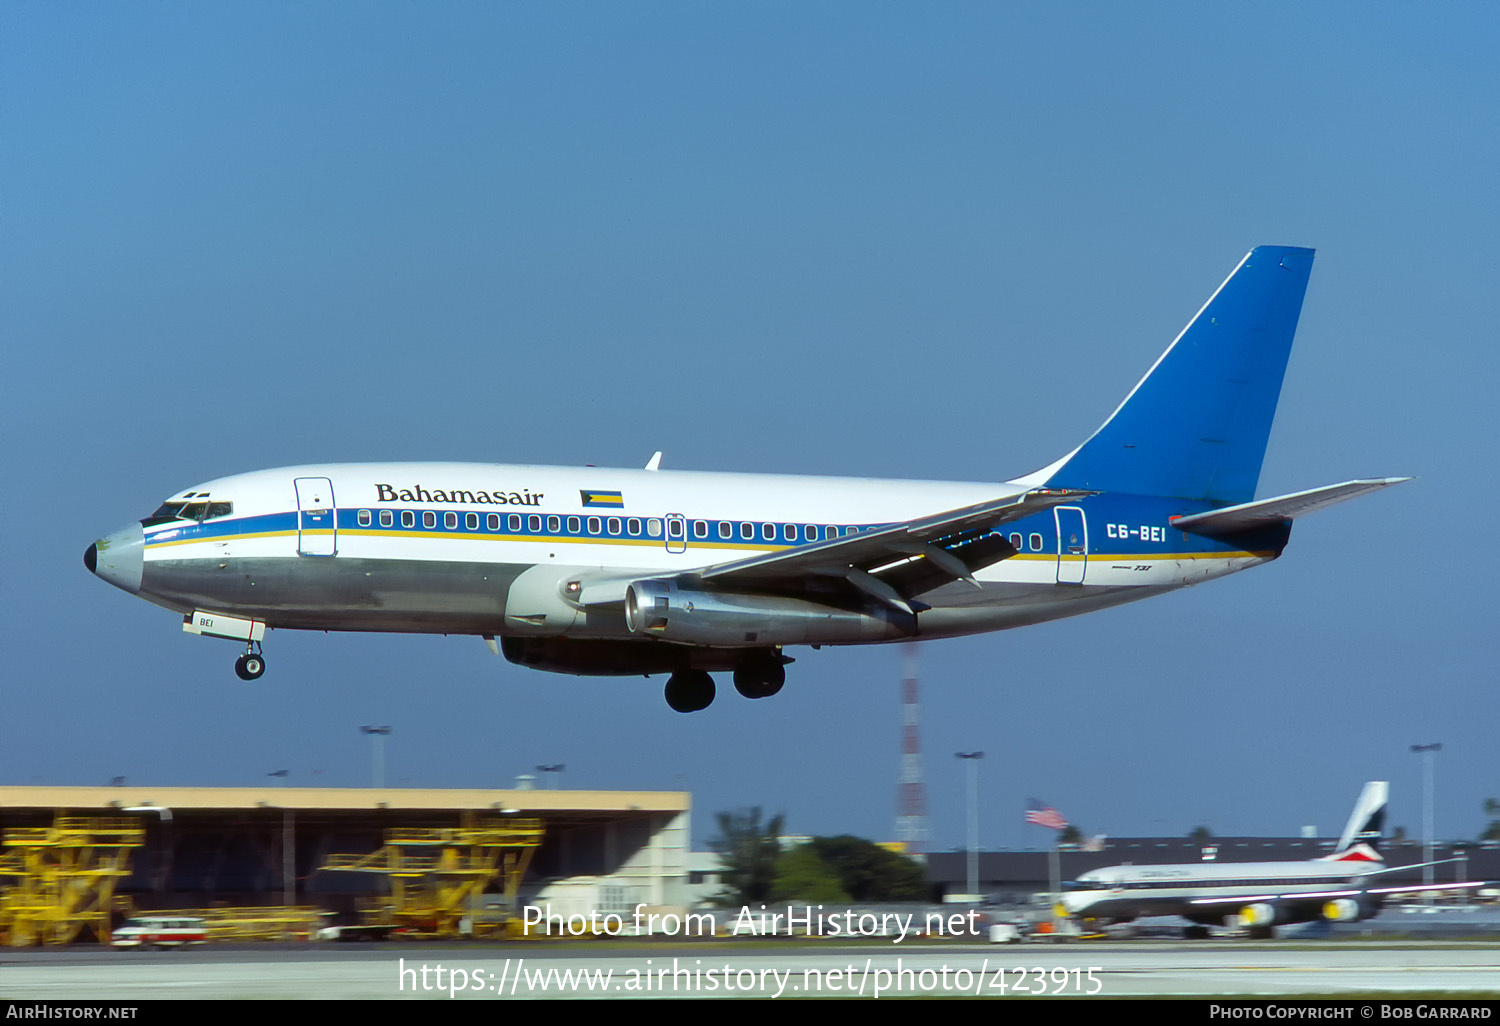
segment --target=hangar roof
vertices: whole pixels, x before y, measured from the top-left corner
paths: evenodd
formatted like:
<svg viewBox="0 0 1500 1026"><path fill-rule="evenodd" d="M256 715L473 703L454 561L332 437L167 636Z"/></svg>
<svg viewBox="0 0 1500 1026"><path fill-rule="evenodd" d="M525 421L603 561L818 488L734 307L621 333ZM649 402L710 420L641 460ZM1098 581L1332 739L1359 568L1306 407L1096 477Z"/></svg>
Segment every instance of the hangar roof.
<svg viewBox="0 0 1500 1026"><path fill-rule="evenodd" d="M234 787L160 787L124 785L120 786L0 786L0 811L33 811L63 809L80 812L108 812L151 807L185 811L281 808L333 811L512 811L527 815L558 813L613 815L646 812L678 812L690 809L690 793L682 792L527 789L309 788L282 786Z"/></svg>

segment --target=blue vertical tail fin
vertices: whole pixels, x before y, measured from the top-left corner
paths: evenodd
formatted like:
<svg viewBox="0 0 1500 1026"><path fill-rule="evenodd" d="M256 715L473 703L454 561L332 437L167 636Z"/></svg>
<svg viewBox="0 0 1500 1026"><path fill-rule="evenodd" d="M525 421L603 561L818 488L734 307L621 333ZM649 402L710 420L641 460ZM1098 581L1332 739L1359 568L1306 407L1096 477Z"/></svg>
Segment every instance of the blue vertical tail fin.
<svg viewBox="0 0 1500 1026"><path fill-rule="evenodd" d="M1313 249L1263 245L1248 254L1104 424L1076 452L1043 471L1046 486L1177 497L1239 504L1253 498L1313 260Z"/></svg>

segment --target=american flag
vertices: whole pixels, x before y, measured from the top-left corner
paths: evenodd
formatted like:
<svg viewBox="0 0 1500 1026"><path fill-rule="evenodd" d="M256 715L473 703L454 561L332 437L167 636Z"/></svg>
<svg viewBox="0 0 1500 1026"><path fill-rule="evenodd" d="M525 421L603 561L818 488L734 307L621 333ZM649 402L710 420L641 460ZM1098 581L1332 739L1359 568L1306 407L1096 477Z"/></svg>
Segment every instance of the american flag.
<svg viewBox="0 0 1500 1026"><path fill-rule="evenodd" d="M1045 805L1037 799L1031 798L1027 802L1026 822L1061 831L1069 825L1067 820L1056 809Z"/></svg>

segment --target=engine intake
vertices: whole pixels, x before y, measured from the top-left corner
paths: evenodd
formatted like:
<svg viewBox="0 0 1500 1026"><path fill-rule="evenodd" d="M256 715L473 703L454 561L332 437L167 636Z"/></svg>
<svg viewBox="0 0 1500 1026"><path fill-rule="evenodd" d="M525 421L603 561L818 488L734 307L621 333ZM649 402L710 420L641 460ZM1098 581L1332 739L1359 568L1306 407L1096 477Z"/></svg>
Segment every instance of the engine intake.
<svg viewBox="0 0 1500 1026"><path fill-rule="evenodd" d="M1277 921L1277 911L1274 905L1262 902L1251 904L1243 908L1240 913L1240 922L1243 927L1260 927L1269 926Z"/></svg>
<svg viewBox="0 0 1500 1026"><path fill-rule="evenodd" d="M1339 922L1360 920L1369 916L1370 910L1353 898L1340 898L1326 902L1321 910L1324 919Z"/></svg>

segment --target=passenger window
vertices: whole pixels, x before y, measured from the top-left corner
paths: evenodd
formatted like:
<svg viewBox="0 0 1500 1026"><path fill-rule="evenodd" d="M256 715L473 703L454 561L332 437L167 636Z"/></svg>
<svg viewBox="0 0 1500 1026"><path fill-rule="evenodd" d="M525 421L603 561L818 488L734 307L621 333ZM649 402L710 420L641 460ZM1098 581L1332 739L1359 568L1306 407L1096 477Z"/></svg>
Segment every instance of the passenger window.
<svg viewBox="0 0 1500 1026"><path fill-rule="evenodd" d="M491 532L497 532L500 530L501 522L500 514L495 513L487 514L486 521L487 530Z"/></svg>
<svg viewBox="0 0 1500 1026"><path fill-rule="evenodd" d="M610 535L619 535L621 532L621 522L620 518L614 517L607 518L607 530Z"/></svg>
<svg viewBox="0 0 1500 1026"><path fill-rule="evenodd" d="M510 514L507 519L507 526L509 531L514 532L520 532L522 528L522 519L520 515L516 514Z"/></svg>
<svg viewBox="0 0 1500 1026"><path fill-rule="evenodd" d="M601 533L601 520L597 517L589 517L587 520L587 529L589 534L597 536Z"/></svg>
<svg viewBox="0 0 1500 1026"><path fill-rule="evenodd" d="M708 524L704 521L699 520L693 522L693 535L695 539L706 539L709 533Z"/></svg>
<svg viewBox="0 0 1500 1026"><path fill-rule="evenodd" d="M360 509L357 515L357 522L359 527L370 527L372 522L371 512L368 510Z"/></svg>
<svg viewBox="0 0 1500 1026"><path fill-rule="evenodd" d="M1041 533L1032 533L1030 536L1030 546L1033 551L1041 551L1043 547L1043 539Z"/></svg>
<svg viewBox="0 0 1500 1026"><path fill-rule="evenodd" d="M465 515L465 525L468 530L473 531L478 531L480 519L478 513L470 512Z"/></svg>
<svg viewBox="0 0 1500 1026"><path fill-rule="evenodd" d="M529 515L527 519L527 529L530 533L537 534L541 533L541 525L542 523L540 515Z"/></svg>
<svg viewBox="0 0 1500 1026"><path fill-rule="evenodd" d="M1018 552L1023 551L1023 539L1021 533L1012 533L1008 539L1011 546Z"/></svg>
<svg viewBox="0 0 1500 1026"><path fill-rule="evenodd" d="M415 517L413 511L406 510L401 512L401 523L403 528L411 528L415 526Z"/></svg>
<svg viewBox="0 0 1500 1026"><path fill-rule="evenodd" d="M722 521L718 523L718 535L721 540L730 540L733 536L733 526L731 522Z"/></svg>
<svg viewBox="0 0 1500 1026"><path fill-rule="evenodd" d="M578 534L581 530L581 521L579 517L570 515L567 519L567 532L570 534Z"/></svg>
<svg viewBox="0 0 1500 1026"><path fill-rule="evenodd" d="M783 526L783 539L790 542L796 541L797 537L797 526L788 524Z"/></svg>
<svg viewBox="0 0 1500 1026"><path fill-rule="evenodd" d="M379 516L379 522L381 527L389 527L393 526L394 518L391 510L381 510Z"/></svg>
<svg viewBox="0 0 1500 1026"><path fill-rule="evenodd" d="M745 521L740 524L740 534L742 539L746 541L750 541L754 539L754 525Z"/></svg>
<svg viewBox="0 0 1500 1026"><path fill-rule="evenodd" d="M658 518L651 518L646 521L647 535L652 538L660 538L662 535L662 520Z"/></svg>
<svg viewBox="0 0 1500 1026"><path fill-rule="evenodd" d="M559 517L555 515L551 515L547 517L547 530L549 534L558 534L561 530L561 521Z"/></svg>
<svg viewBox="0 0 1500 1026"><path fill-rule="evenodd" d="M775 525L770 523L766 523L761 526L762 538L767 541L771 541L775 539Z"/></svg>
<svg viewBox="0 0 1500 1026"><path fill-rule="evenodd" d="M626 522L627 532L632 537L641 535L641 522L639 518L628 518Z"/></svg>
<svg viewBox="0 0 1500 1026"><path fill-rule="evenodd" d="M449 511L444 514L444 527L449 530L456 529L458 525L458 517L456 512Z"/></svg>
<svg viewBox="0 0 1500 1026"><path fill-rule="evenodd" d="M433 511L424 511L422 519L424 528L434 528L437 522L436 513Z"/></svg>
<svg viewBox="0 0 1500 1026"><path fill-rule="evenodd" d="M805 540L810 541L814 541L818 540L818 528L813 525L807 525L805 528Z"/></svg>

